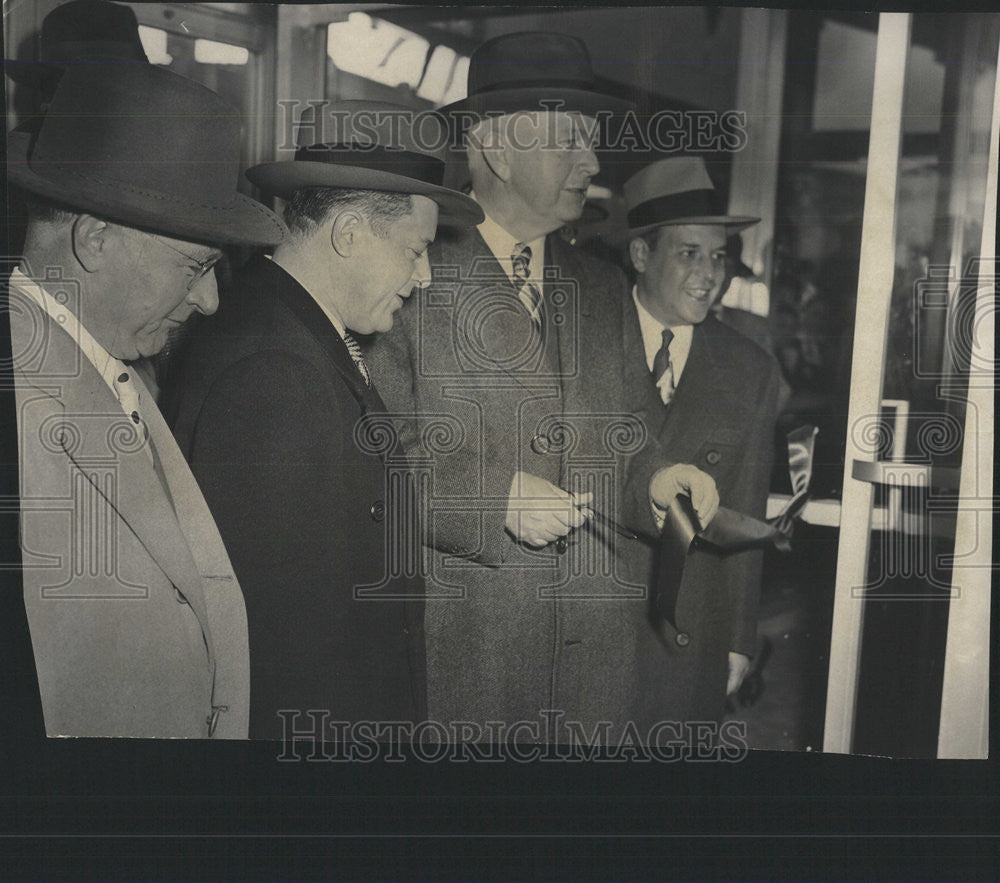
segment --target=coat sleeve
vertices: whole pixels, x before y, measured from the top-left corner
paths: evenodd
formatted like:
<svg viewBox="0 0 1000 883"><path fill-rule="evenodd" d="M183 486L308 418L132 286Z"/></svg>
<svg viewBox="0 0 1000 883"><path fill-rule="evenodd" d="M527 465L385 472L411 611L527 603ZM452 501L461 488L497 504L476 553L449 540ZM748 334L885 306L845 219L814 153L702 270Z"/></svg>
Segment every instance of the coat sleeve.
<svg viewBox="0 0 1000 883"><path fill-rule="evenodd" d="M502 457L487 456L485 430L459 422L457 429L447 422L455 403L445 400L441 383L421 377L417 360L417 339L413 316L417 310L403 308L391 331L378 335L366 356L377 388L393 419L411 466L430 468L432 476L420 509L424 514L421 527L424 544L447 554L465 557L487 566L501 565L512 542L505 531L506 505L515 468ZM445 444L447 453L441 452L441 432L455 444Z"/></svg>

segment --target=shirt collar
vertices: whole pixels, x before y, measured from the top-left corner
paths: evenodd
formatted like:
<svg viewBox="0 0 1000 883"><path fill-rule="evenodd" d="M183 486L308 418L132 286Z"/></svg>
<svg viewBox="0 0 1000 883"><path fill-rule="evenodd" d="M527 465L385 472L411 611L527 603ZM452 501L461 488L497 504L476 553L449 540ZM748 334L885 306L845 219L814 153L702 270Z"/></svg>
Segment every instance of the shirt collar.
<svg viewBox="0 0 1000 883"><path fill-rule="evenodd" d="M111 355L84 327L75 313L59 301L35 281L27 277L19 268L14 268L10 278L10 283L28 296L68 334L102 377L117 399L118 395L114 382L116 377L127 369L124 362Z"/></svg>
<svg viewBox="0 0 1000 883"><path fill-rule="evenodd" d="M490 216L484 207L484 220L477 228L480 234L509 277L513 277L512 257L516 244L523 242L516 238ZM541 279L545 260L545 236L543 235L525 244L531 249L532 256L529 265L529 278ZM470 197L475 199L475 193L471 192Z"/></svg>
<svg viewBox="0 0 1000 883"><path fill-rule="evenodd" d="M656 354L662 345L662 332L667 326L650 313L638 298L637 285L632 286L632 298L635 304L648 365L651 369ZM682 368L693 337L693 325L685 325L670 326L674 335L670 349L671 355L675 365L675 372L678 377Z"/></svg>

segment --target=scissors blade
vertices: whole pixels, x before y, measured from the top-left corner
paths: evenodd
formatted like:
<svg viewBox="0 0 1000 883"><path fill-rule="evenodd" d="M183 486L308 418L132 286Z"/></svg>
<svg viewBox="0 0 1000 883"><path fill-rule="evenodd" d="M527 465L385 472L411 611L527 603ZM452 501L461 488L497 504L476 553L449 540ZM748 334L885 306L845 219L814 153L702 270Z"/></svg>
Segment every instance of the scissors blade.
<svg viewBox="0 0 1000 883"><path fill-rule="evenodd" d="M633 532L605 514L589 506L585 507L592 518L626 539L636 540L639 537Z"/></svg>

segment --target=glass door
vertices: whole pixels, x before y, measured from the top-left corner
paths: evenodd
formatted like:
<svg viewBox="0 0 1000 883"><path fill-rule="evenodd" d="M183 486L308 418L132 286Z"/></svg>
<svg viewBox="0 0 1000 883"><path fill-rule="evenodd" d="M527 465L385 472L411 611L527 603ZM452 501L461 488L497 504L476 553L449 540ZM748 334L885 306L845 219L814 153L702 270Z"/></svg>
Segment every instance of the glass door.
<svg viewBox="0 0 1000 883"><path fill-rule="evenodd" d="M990 590L995 286L995 258L998 15L918 15L880 14L877 34L844 455L840 525L823 750L905 756L986 757Z"/></svg>

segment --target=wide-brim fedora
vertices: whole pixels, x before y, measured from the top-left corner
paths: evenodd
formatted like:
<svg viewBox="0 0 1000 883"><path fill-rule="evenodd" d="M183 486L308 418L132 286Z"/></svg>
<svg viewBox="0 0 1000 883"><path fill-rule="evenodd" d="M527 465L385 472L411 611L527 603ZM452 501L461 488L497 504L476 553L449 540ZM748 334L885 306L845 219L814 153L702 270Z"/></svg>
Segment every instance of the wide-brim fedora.
<svg viewBox="0 0 1000 883"><path fill-rule="evenodd" d="M115 68L128 65L149 63L140 39L136 15L130 7L102 0L72 0L51 11L42 22L37 60L4 60L5 73L21 85L41 91L52 92L67 67L76 65L107 64Z"/></svg>
<svg viewBox="0 0 1000 883"><path fill-rule="evenodd" d="M589 54L586 45L576 37L552 32L532 31L501 35L484 42L470 55L467 97L440 109L462 128L474 122L476 118L535 111L553 111L577 112L593 117L603 114L621 115L634 108L633 103L621 97L604 93L597 88Z"/></svg>
<svg viewBox="0 0 1000 883"><path fill-rule="evenodd" d="M335 103L325 108L310 107L311 118L300 123L300 131L321 132L330 139L298 147L292 160L263 163L247 170L245 176L263 192L287 200L297 191L306 188L343 188L425 196L438 204L438 225L455 226L477 225L484 220L483 211L473 199L442 184L445 172L444 150L447 136L441 116L386 102L357 100Z"/></svg>
<svg viewBox="0 0 1000 883"><path fill-rule="evenodd" d="M10 182L25 191L116 222L188 240L217 244L271 245L281 241L286 231L282 222L267 208L238 192L241 122L238 110L214 92L196 82L153 65L139 65L111 71L99 66L67 69L36 135L15 131L8 135L7 169Z"/></svg>
<svg viewBox="0 0 1000 883"><path fill-rule="evenodd" d="M672 225L719 225L725 228L727 237L759 222L760 217L728 215L719 210L718 197L702 157L667 157L646 166L626 181L623 187L627 214L627 235L633 236L639 235L661 226Z"/></svg>

